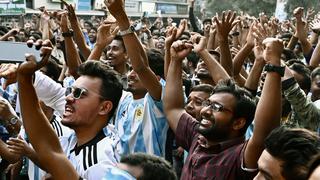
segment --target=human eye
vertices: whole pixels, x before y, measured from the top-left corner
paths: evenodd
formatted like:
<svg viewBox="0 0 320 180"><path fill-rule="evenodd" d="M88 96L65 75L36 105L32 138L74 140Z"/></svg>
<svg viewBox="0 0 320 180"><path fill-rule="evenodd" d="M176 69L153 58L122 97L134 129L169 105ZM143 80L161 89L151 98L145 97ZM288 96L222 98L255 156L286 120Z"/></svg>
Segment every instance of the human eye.
<svg viewBox="0 0 320 180"><path fill-rule="evenodd" d="M223 106L217 103L212 103L211 107L216 111L218 111L218 112L222 111L223 107Z"/></svg>

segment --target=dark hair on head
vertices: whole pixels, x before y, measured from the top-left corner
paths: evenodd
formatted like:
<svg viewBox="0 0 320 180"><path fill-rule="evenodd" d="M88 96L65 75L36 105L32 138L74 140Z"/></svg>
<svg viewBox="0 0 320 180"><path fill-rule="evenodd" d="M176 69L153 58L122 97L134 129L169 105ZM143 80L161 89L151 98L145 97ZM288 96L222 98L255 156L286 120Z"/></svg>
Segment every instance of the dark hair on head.
<svg viewBox="0 0 320 180"><path fill-rule="evenodd" d="M182 34L180 38L178 39L181 40L189 40L191 36L191 34L189 32L185 31L183 32L182 33Z"/></svg>
<svg viewBox="0 0 320 180"><path fill-rule="evenodd" d="M318 154L314 156L309 164L309 166L308 179L309 179L311 175L314 171L316 169L320 166L320 151Z"/></svg>
<svg viewBox="0 0 320 180"><path fill-rule="evenodd" d="M320 149L320 140L318 136L314 133L306 129L299 128L293 129L288 128L281 126L272 131L268 136L265 141L265 145L266 151L274 157L282 162L282 168L281 172L282 176L286 179L295 180L302 180L307 179L308 171L309 167L308 164L313 156L319 153Z"/></svg>
<svg viewBox="0 0 320 180"><path fill-rule="evenodd" d="M54 60L50 58L48 62L44 67L46 67L46 71L45 74L52 79L57 82L58 82L59 77L61 72L61 69L56 62L55 60L54 62Z"/></svg>
<svg viewBox="0 0 320 180"><path fill-rule="evenodd" d="M31 33L29 37L33 36L36 40L38 40L42 38L41 35L40 35L37 33L32 33L32 35Z"/></svg>
<svg viewBox="0 0 320 180"><path fill-rule="evenodd" d="M301 89L306 90L308 91L306 92L309 92L311 88L311 77L310 79L311 74L309 69L304 65L298 63L294 63L290 66L289 67L290 69L296 72L302 76L303 76L303 80L300 82L298 82L299 85Z"/></svg>
<svg viewBox="0 0 320 180"><path fill-rule="evenodd" d="M135 154L130 154L121 158L120 162L131 166L137 166L141 168L143 172L141 176L136 178L138 179L136 180L177 180L177 176L176 176L175 172L169 163L164 159L163 158L148 154L142 153L133 153Z"/></svg>
<svg viewBox="0 0 320 180"><path fill-rule="evenodd" d="M200 92L198 91L203 92L204 92L210 95L213 93L214 87L212 85L206 84L199 84L201 85L197 85L193 87L192 87L190 91L192 92L195 91Z"/></svg>
<svg viewBox="0 0 320 180"><path fill-rule="evenodd" d="M202 23L203 25L208 22L211 24L212 24L212 20L209 18L205 18L207 19L204 19Z"/></svg>
<svg viewBox="0 0 320 180"><path fill-rule="evenodd" d="M93 31L97 32L97 28L95 27L91 27L88 33L92 30L95 30Z"/></svg>
<svg viewBox="0 0 320 180"><path fill-rule="evenodd" d="M297 57L295 53L290 49L288 48L284 48L282 52L282 53L285 57L284 61L288 61L292 59L297 59Z"/></svg>
<svg viewBox="0 0 320 180"><path fill-rule="evenodd" d="M240 130L240 133L243 134L245 133L248 127L252 122L253 121L256 109L256 104L253 97L249 91L237 85L236 84L233 79L228 79L226 80L220 80L214 89L213 94L220 93L229 93L233 95L236 99L236 105L235 103L233 118L244 118L246 119L246 123L244 127Z"/></svg>
<svg viewBox="0 0 320 180"><path fill-rule="evenodd" d="M188 54L187 59L187 60L191 62L193 67L196 68L197 64L198 64L200 57L198 54L193 51L192 51Z"/></svg>
<svg viewBox="0 0 320 180"><path fill-rule="evenodd" d="M89 60L79 66L78 70L78 74L81 76L87 76L99 78L103 81L101 86L100 93L105 99L105 100L109 100L111 101L113 105L112 109L109 113L109 117L113 116L114 112L117 107L122 94L123 87L120 81L119 75L116 71L112 70L109 66L99 61Z"/></svg>
<svg viewBox="0 0 320 180"><path fill-rule="evenodd" d="M3 26L0 26L0 31L4 31L2 32L7 33L9 31L7 27Z"/></svg>
<svg viewBox="0 0 320 180"><path fill-rule="evenodd" d="M147 49L146 53L147 55L149 66L150 68L154 73L162 78L164 78L164 56L161 51L160 51L156 49Z"/></svg>
<svg viewBox="0 0 320 180"><path fill-rule="evenodd" d="M93 26L93 24L89 21L84 21L84 25L85 23L89 25L91 29Z"/></svg>
<svg viewBox="0 0 320 180"><path fill-rule="evenodd" d="M312 81L317 75L320 75L320 67L318 67L314 69L311 73L311 77Z"/></svg>
<svg viewBox="0 0 320 180"><path fill-rule="evenodd" d="M4 31L0 30L0 36L2 36L6 34Z"/></svg>
<svg viewBox="0 0 320 180"><path fill-rule="evenodd" d="M121 41L122 45L123 48L126 53L126 49L123 39L123 37L119 35L116 35L114 39L115 40Z"/></svg>

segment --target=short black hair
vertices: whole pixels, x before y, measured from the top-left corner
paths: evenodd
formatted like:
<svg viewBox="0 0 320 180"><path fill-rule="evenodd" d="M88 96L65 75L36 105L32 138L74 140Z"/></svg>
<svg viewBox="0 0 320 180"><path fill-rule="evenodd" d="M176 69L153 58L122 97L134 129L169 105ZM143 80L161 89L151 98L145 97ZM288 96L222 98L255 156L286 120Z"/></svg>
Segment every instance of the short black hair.
<svg viewBox="0 0 320 180"><path fill-rule="evenodd" d="M126 48L124 42L123 37L119 35L116 35L114 39L115 40L121 41L122 43L122 45L126 53Z"/></svg>
<svg viewBox="0 0 320 180"><path fill-rule="evenodd" d="M136 166L140 167L143 171L141 177L137 177L137 180L177 180L177 177L174 171L169 163L164 159L163 158L148 154L142 153L133 153L135 154L130 154L121 158L120 162L131 166Z"/></svg>
<svg viewBox="0 0 320 180"><path fill-rule="evenodd" d="M193 87L192 87L190 91L193 92L193 91L198 92L204 92L210 95L213 93L214 87L212 85L208 84L199 84L201 85L197 85Z"/></svg>
<svg viewBox="0 0 320 180"><path fill-rule="evenodd" d="M309 165L308 179L309 179L311 175L314 171L318 167L320 166L320 151L318 154L313 157Z"/></svg>
<svg viewBox="0 0 320 180"><path fill-rule="evenodd" d="M61 69L56 62L55 60L54 62L54 60L50 58L48 62L44 67L46 67L46 71L45 74L49 77L53 79L54 81L58 82L59 77L61 72Z"/></svg>
<svg viewBox="0 0 320 180"><path fill-rule="evenodd" d="M109 114L109 117L112 117L118 105L120 99L122 95L123 86L122 86L119 75L116 71L112 70L109 66L99 61L89 60L79 66L78 70L78 74L81 76L87 76L100 78L102 81L101 89L100 90L100 94L106 99L104 100L109 100L113 103L113 107Z"/></svg>
<svg viewBox="0 0 320 180"><path fill-rule="evenodd" d="M318 154L320 150L320 141L319 136L312 132L306 129L298 128L292 128L292 129L282 126L273 130L268 136L265 141L265 150L275 158L283 162L281 166L282 168L281 172L282 176L286 179L294 180L298 180L307 179L308 171L309 167L308 164L314 155Z"/></svg>
<svg viewBox="0 0 320 180"><path fill-rule="evenodd" d="M246 131L248 127L252 122L254 118L256 109L256 104L252 95L249 91L239 86L231 79L228 79L224 80L220 80L213 90L213 94L218 93L229 93L233 95L236 99L236 102L234 110L233 118L244 118L246 119L246 123L245 125L240 131L241 134L245 134Z"/></svg>
<svg viewBox="0 0 320 180"><path fill-rule="evenodd" d="M146 53L147 55L149 66L150 68L154 73L162 78L164 78L164 56L162 52L157 49L153 49L153 48L151 49L147 49Z"/></svg>

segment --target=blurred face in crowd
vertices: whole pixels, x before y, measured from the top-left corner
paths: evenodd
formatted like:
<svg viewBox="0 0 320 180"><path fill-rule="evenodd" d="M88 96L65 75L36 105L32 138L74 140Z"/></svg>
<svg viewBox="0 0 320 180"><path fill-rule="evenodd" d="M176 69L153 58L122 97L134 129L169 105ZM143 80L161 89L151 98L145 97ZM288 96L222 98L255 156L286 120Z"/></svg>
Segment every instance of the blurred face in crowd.
<svg viewBox="0 0 320 180"><path fill-rule="evenodd" d="M232 94L223 92L219 92L211 95L200 112L201 120L199 121L198 132L202 135L207 139L213 141L221 141L228 140L233 127L233 118L234 110L236 102L236 98Z"/></svg>
<svg viewBox="0 0 320 180"><path fill-rule="evenodd" d="M115 67L119 65L123 65L127 60L127 56L125 48L123 42L119 40L114 40L107 46L106 51L106 56L107 64L113 67Z"/></svg>
<svg viewBox="0 0 320 180"><path fill-rule="evenodd" d="M282 166L282 162L272 156L268 151L264 150L261 155L258 161L258 166L259 172L254 179L255 180L267 180L265 179L272 180L282 180L286 179L281 175Z"/></svg>
<svg viewBox="0 0 320 180"><path fill-rule="evenodd" d="M201 119L200 112L203 107L202 104L203 101L208 99L210 95L207 93L203 91L192 91L189 95L186 106L185 107L186 112L196 119L198 121L202 120Z"/></svg>
<svg viewBox="0 0 320 180"><path fill-rule="evenodd" d="M89 24L85 22L84 25L84 29L88 30L86 31L89 32L91 28L90 24Z"/></svg>
<svg viewBox="0 0 320 180"><path fill-rule="evenodd" d="M83 92L77 100L72 93L66 96L66 100L65 111L62 120L62 124L73 129L76 129L84 127L88 127L95 122L101 108L103 102L101 99L100 91L102 80L99 78L87 76L80 76L75 82L73 86L73 90L72 91L79 95L77 87L83 90Z"/></svg>
<svg viewBox="0 0 320 180"><path fill-rule="evenodd" d="M158 40L155 45L157 49L162 50L164 49L165 41L165 39L163 38L158 38Z"/></svg>
<svg viewBox="0 0 320 180"><path fill-rule="evenodd" d="M198 78L200 79L211 78L211 76L208 70L207 66L203 60L200 60L197 65L197 68L195 69L195 73Z"/></svg>
<svg viewBox="0 0 320 180"><path fill-rule="evenodd" d="M320 75L316 75L312 80L311 84L311 88L312 96L315 98L312 100L316 100L320 99Z"/></svg>
<svg viewBox="0 0 320 180"><path fill-rule="evenodd" d="M139 98L143 98L146 93L147 93L147 89L145 88L141 82L137 73L133 70L132 70L128 73L127 77L128 75L127 81L128 79L128 84L127 82L128 87L127 91L131 92L133 95Z"/></svg>
<svg viewBox="0 0 320 180"><path fill-rule="evenodd" d="M91 29L88 34L89 39L91 43L95 43L96 39L96 37L97 33L95 29Z"/></svg>

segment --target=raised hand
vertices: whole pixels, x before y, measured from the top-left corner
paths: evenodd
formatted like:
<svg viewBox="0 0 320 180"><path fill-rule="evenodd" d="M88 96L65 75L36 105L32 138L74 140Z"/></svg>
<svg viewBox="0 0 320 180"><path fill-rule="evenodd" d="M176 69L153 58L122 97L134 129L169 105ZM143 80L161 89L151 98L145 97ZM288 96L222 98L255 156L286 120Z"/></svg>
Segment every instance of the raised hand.
<svg viewBox="0 0 320 180"><path fill-rule="evenodd" d="M216 22L217 35L220 41L224 41L228 40L228 37L229 33L232 29L239 21L237 19L235 22L236 14L236 13L229 10L226 14L226 12L223 12L222 15L221 20L219 20L219 16L217 14L214 18L215 24Z"/></svg>
<svg viewBox="0 0 320 180"><path fill-rule="evenodd" d="M42 58L40 61L37 61L34 55L30 54L26 54L26 61L21 64L18 69L18 76L21 75L31 75L45 65L48 61L51 54L53 48L52 43L51 44L50 40L46 40L42 41L37 41L35 44L35 46L39 46L42 48L40 49ZM27 41L28 44L30 47L30 43L32 46L32 42L31 41Z"/></svg>
<svg viewBox="0 0 320 180"><path fill-rule="evenodd" d="M122 0L104 0L104 2L107 7L109 11L116 19L120 18L124 13L125 15L124 1Z"/></svg>
<svg viewBox="0 0 320 180"><path fill-rule="evenodd" d="M165 44L167 48L171 46L174 41L176 40L177 28L175 27L170 27L167 31L166 33Z"/></svg>
<svg viewBox="0 0 320 180"><path fill-rule="evenodd" d="M197 33L196 33L192 35L191 38L191 42L192 42L194 47L194 51L197 53L199 53L204 50L206 49L207 43L207 38Z"/></svg>
<svg viewBox="0 0 320 180"><path fill-rule="evenodd" d="M8 147L10 152L23 156L28 156L34 152L34 151L28 143L19 136L18 138L11 138L7 141Z"/></svg>
<svg viewBox="0 0 320 180"><path fill-rule="evenodd" d="M320 33L320 19L314 19L310 24L310 26L313 32L318 33Z"/></svg>
<svg viewBox="0 0 320 180"><path fill-rule="evenodd" d="M172 60L177 60L181 61L182 60L191 52L192 48L192 44L187 42L185 42L178 40L180 41L175 41L172 45L170 49L170 52Z"/></svg>
<svg viewBox="0 0 320 180"><path fill-rule="evenodd" d="M263 54L264 60L267 62L265 63L270 63L274 65L280 65L280 62L281 54L283 50L284 46L282 40L275 38L268 38L263 41L263 44L265 47Z"/></svg>
<svg viewBox="0 0 320 180"><path fill-rule="evenodd" d="M117 34L118 30L119 32L119 27L117 26L112 32L111 29L112 23L106 22L102 24L101 24L98 29L97 32L97 39L96 44L102 45L101 46L101 47L105 47L106 45L111 43L114 38Z"/></svg>
<svg viewBox="0 0 320 180"><path fill-rule="evenodd" d="M298 20L302 20L304 11L304 8L302 7L297 7L294 11L293 13L295 18Z"/></svg>

